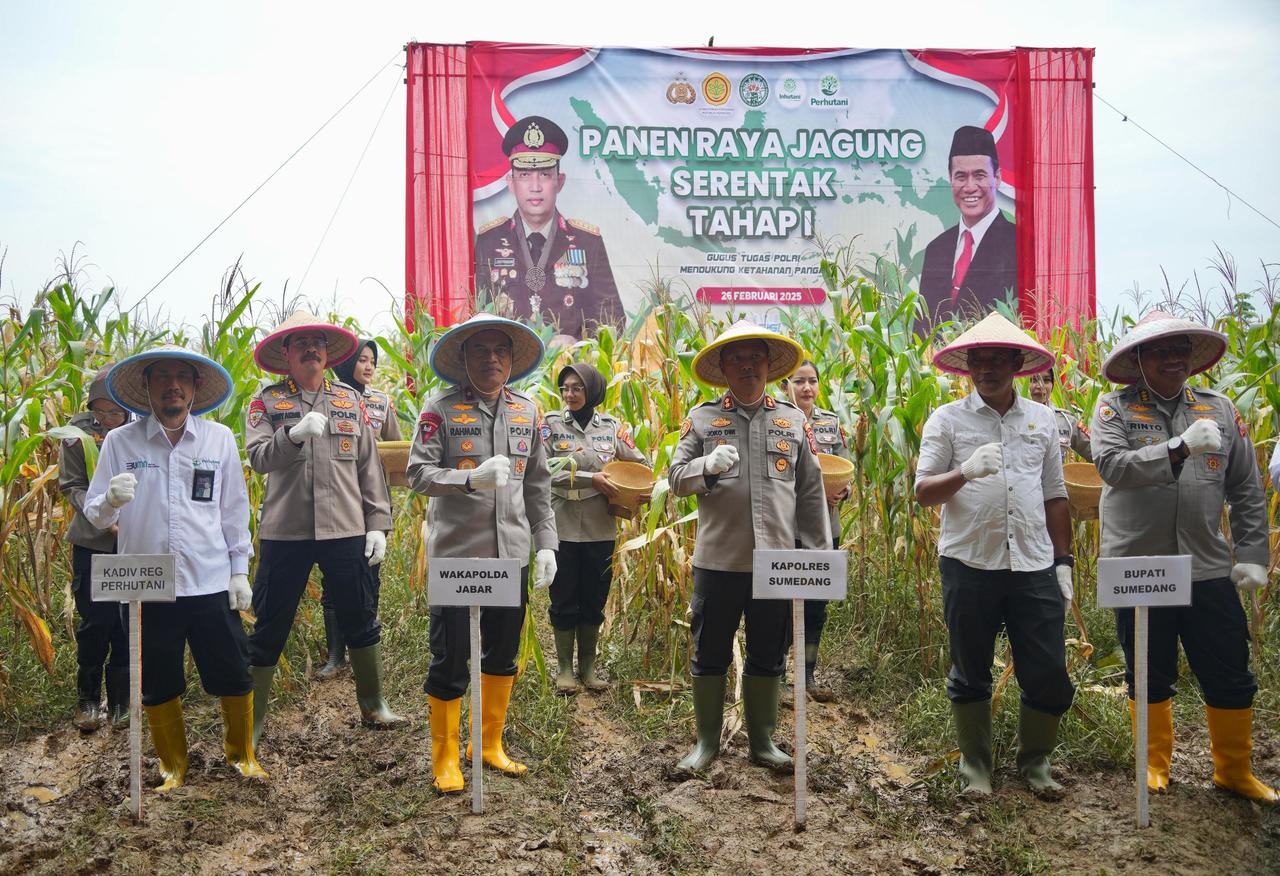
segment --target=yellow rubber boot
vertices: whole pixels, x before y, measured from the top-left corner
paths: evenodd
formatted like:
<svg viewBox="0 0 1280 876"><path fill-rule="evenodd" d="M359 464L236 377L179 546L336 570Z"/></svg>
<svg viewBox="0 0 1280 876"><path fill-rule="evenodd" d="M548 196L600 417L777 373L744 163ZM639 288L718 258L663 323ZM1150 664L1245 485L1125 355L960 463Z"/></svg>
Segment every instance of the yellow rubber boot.
<svg viewBox="0 0 1280 876"><path fill-rule="evenodd" d="M431 730L433 786L439 793L448 794L461 792L464 788L464 780L459 764L459 747L461 699L444 700L428 695Z"/></svg>
<svg viewBox="0 0 1280 876"><path fill-rule="evenodd" d="M161 793L166 793L183 785L188 766L188 752L181 698L175 698L156 706L144 706L153 743L161 765L160 772L164 781L155 789Z"/></svg>
<svg viewBox="0 0 1280 876"><path fill-rule="evenodd" d="M1147 778L1149 791L1160 793L1168 789L1170 781L1170 770L1173 747L1173 731L1172 700L1168 699L1161 702L1148 704L1148 755ZM1131 730L1136 744L1137 734L1136 702L1132 699L1128 700L1131 722Z"/></svg>
<svg viewBox="0 0 1280 876"><path fill-rule="evenodd" d="M224 752L228 763L246 778L267 779L268 775L256 760L252 738L253 723L252 692L238 696L225 696L220 698L224 727Z"/></svg>
<svg viewBox="0 0 1280 876"><path fill-rule="evenodd" d="M512 776L521 776L527 772L527 765L511 760L506 754L502 745L502 738L508 706L515 678L514 676L494 676L481 673L482 706L482 759L485 765ZM467 760L472 758L471 741L469 741L466 752ZM473 714L471 728L471 738L476 738Z"/></svg>
<svg viewBox="0 0 1280 876"><path fill-rule="evenodd" d="M1280 804L1280 794L1256 778L1251 772L1252 730L1253 709L1221 709L1205 706L1210 739L1212 759L1214 764L1214 783L1218 787L1257 802L1272 805Z"/></svg>

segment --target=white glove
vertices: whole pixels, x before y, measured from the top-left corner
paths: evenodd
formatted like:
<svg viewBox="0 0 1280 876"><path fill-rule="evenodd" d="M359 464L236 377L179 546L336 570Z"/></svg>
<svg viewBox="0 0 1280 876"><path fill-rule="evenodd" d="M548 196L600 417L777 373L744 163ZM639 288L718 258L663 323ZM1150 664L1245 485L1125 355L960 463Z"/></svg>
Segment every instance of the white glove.
<svg viewBox="0 0 1280 876"><path fill-rule="evenodd" d="M1261 589L1267 583L1267 571L1262 565L1247 563L1236 563L1229 574L1232 581L1241 592Z"/></svg>
<svg viewBox="0 0 1280 876"><path fill-rule="evenodd" d="M739 461L739 454L737 448L730 444L724 444L716 447L707 455L704 470L707 475L719 475L725 473Z"/></svg>
<svg viewBox="0 0 1280 876"><path fill-rule="evenodd" d="M1183 432L1181 436L1186 445L1191 457L1197 456L1206 451L1218 451L1221 447L1221 435L1217 425L1213 420L1199 419Z"/></svg>
<svg viewBox="0 0 1280 876"><path fill-rule="evenodd" d="M961 466L961 472L964 479L970 481L999 473L1002 468L1002 449L1000 443L994 442L980 446L973 453Z"/></svg>
<svg viewBox="0 0 1280 876"><path fill-rule="evenodd" d="M251 606L252 592L247 575L241 574L233 574L230 578L228 591L229 604L232 611L247 611Z"/></svg>
<svg viewBox="0 0 1280 876"><path fill-rule="evenodd" d="M366 533L366 538L364 554L370 566L379 565L384 559L386 547L386 534L381 531L374 530Z"/></svg>
<svg viewBox="0 0 1280 876"><path fill-rule="evenodd" d="M491 490L503 488L509 482L511 464L509 459L503 455L496 455L487 459L470 472L469 479L470 487L474 490Z"/></svg>
<svg viewBox="0 0 1280 876"><path fill-rule="evenodd" d="M542 589L550 586L556 575L557 571L556 554L552 549L541 549L535 555L535 589Z"/></svg>
<svg viewBox="0 0 1280 876"><path fill-rule="evenodd" d="M106 493L106 500L112 507L119 508L128 503L134 499L137 480L132 473L122 473L111 478Z"/></svg>
<svg viewBox="0 0 1280 876"><path fill-rule="evenodd" d="M1074 592L1073 585L1073 567L1065 565L1057 565L1055 569L1058 585L1064 601L1064 605L1069 611L1072 601Z"/></svg>
<svg viewBox="0 0 1280 876"><path fill-rule="evenodd" d="M288 437L295 444L303 443L306 439L323 435L327 425L327 419L324 414L313 410L302 417L300 421L288 430Z"/></svg>

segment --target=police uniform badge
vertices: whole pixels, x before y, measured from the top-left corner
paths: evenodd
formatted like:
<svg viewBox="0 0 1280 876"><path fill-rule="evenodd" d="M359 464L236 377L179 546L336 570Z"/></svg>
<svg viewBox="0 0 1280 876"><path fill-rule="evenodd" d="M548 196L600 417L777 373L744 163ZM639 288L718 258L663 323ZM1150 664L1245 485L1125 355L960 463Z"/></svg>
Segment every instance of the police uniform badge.
<svg viewBox="0 0 1280 876"><path fill-rule="evenodd" d="M442 424L442 418L432 412L424 412L420 417L419 421L420 431L420 440L424 444L431 438Z"/></svg>
<svg viewBox="0 0 1280 876"><path fill-rule="evenodd" d="M257 428L262 422L266 415L266 404L260 399L254 399L249 406L247 421L249 428Z"/></svg>
<svg viewBox="0 0 1280 876"><path fill-rule="evenodd" d="M521 475L524 471L526 466L526 460L523 458L519 458L515 460L514 467L514 472Z"/></svg>
<svg viewBox="0 0 1280 876"><path fill-rule="evenodd" d="M680 436L683 437L691 430L692 422L690 418L686 418L681 422L680 432Z"/></svg>
<svg viewBox="0 0 1280 876"><path fill-rule="evenodd" d="M1109 421L1115 417L1116 413L1114 409L1110 404L1104 402L1099 405L1098 414L1099 418L1104 421Z"/></svg>

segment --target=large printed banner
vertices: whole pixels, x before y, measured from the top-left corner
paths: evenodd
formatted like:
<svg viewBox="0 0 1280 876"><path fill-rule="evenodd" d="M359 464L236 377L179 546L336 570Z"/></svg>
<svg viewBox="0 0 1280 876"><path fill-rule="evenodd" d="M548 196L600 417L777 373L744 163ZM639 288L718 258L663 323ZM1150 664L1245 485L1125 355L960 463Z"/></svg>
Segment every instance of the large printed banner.
<svg viewBox="0 0 1280 876"><path fill-rule="evenodd" d="M657 279L702 303L755 311L763 322L780 307L823 305L827 297L818 266L824 253L848 243L868 276L921 291L933 319L987 309L996 301L1011 301L1040 327L1093 314L1091 150L1087 101L1074 145L1080 160L1061 162L1061 148L1046 149L1036 90L1061 76L1040 75L1022 50L997 51L636 49L473 43L465 47L465 101L465 145L472 288L519 318L538 313L572 337L638 315ZM1057 209L1058 227L1037 220L1036 188L1050 196L1065 183L1078 205L1074 216ZM1036 158L1050 150L1053 167L1076 168L1047 174ZM1071 264L1062 269L1059 237L1069 241ZM410 46L410 126L414 119L413 50ZM414 202L415 158L411 141L410 209ZM1085 55L1076 80L1088 76L1088 50L1070 50Z"/></svg>

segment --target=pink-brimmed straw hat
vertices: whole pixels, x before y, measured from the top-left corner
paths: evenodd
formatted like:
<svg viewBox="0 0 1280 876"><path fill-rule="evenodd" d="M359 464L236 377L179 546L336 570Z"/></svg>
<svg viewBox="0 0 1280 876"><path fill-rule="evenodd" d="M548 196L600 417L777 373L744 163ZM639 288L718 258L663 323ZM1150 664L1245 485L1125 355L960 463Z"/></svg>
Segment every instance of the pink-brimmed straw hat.
<svg viewBox="0 0 1280 876"><path fill-rule="evenodd" d="M1117 384L1134 384L1142 379L1137 354L1140 345L1172 337L1187 336L1193 345L1188 361L1189 376L1206 371L1219 361L1227 350L1227 338L1225 334L1196 323L1157 310L1149 313L1140 320L1123 336L1104 361L1102 371L1106 379Z"/></svg>
<svg viewBox="0 0 1280 876"><path fill-rule="evenodd" d="M295 311L257 345L254 352L254 360L264 371L282 375L290 372L284 346L288 336L297 333L323 333L328 341L326 367L332 368L344 361L356 352L358 341L355 334L341 327L321 321L316 315L305 311Z"/></svg>
<svg viewBox="0 0 1280 876"><path fill-rule="evenodd" d="M998 313L993 312L934 354L933 363L939 369L950 373L969 376L968 351L972 349L991 348L1016 349L1024 354L1024 365L1014 376L1025 377L1053 368L1054 358L1047 349L1023 330Z"/></svg>

